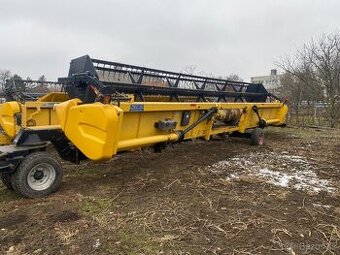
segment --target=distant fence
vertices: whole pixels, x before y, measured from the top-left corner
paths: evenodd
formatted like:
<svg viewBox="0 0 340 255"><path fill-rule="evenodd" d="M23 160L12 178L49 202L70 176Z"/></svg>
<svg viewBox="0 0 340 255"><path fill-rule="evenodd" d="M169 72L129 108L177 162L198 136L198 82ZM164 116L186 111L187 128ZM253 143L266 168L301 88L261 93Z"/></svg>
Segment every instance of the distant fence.
<svg viewBox="0 0 340 255"><path fill-rule="evenodd" d="M330 127L330 120L329 120L327 115L326 108L323 104L319 103L311 105L304 105L300 106L298 113L297 112L293 107L289 107L289 112L287 118L287 122L289 125L298 126L311 126ZM340 120L338 120L336 127L336 128L340 128Z"/></svg>

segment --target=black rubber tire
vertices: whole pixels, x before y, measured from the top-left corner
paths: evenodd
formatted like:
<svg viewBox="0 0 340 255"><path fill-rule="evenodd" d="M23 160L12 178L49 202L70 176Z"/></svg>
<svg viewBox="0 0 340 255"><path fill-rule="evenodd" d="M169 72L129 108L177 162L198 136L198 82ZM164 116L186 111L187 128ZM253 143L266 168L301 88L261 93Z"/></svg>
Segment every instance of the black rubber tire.
<svg viewBox="0 0 340 255"><path fill-rule="evenodd" d="M7 173L1 173L1 180L3 184L7 187L7 189L11 190L15 190L14 189L11 182L11 174Z"/></svg>
<svg viewBox="0 0 340 255"><path fill-rule="evenodd" d="M251 145L263 145L264 143L264 133L263 129L259 128L256 128L252 130L251 133L250 141Z"/></svg>
<svg viewBox="0 0 340 255"><path fill-rule="evenodd" d="M36 152L29 155L21 162L16 171L12 175L12 180L11 180L13 188L20 194L25 197L29 198L33 198L44 197L49 195L53 193L58 189L60 185L62 180L63 172L61 165L58 161L45 152ZM50 185L46 188L42 190L36 190L31 187L28 182L28 176L32 168L43 163L49 165L54 172L55 176Z"/></svg>

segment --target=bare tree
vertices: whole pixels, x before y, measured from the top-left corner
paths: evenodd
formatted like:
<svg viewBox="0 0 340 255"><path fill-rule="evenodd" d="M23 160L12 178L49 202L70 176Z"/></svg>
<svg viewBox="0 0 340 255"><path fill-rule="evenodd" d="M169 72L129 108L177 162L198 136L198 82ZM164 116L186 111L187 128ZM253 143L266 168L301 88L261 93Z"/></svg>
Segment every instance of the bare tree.
<svg viewBox="0 0 340 255"><path fill-rule="evenodd" d="M2 70L4 71L0 71L0 79L1 91L4 91L6 83L7 80L11 78L11 72L8 70Z"/></svg>
<svg viewBox="0 0 340 255"><path fill-rule="evenodd" d="M235 81L243 81L243 79L237 74L234 73L230 74L231 75L224 77L228 80Z"/></svg>
<svg viewBox="0 0 340 255"><path fill-rule="evenodd" d="M194 75L196 74L197 66L195 65L189 65L185 66L182 72L185 74Z"/></svg>
<svg viewBox="0 0 340 255"><path fill-rule="evenodd" d="M278 65L288 73L297 79L298 83L297 83L301 90L301 100L305 100L307 103L310 100L319 100L323 102L326 110L326 117L331 127L335 127L339 121L340 115L340 102L339 98L340 92L340 33L336 33L329 35L322 35L318 40L312 40L301 48L303 49L298 50L294 56L283 59Z"/></svg>
<svg viewBox="0 0 340 255"><path fill-rule="evenodd" d="M182 72L182 73L191 75L195 75L212 78L221 79L226 79L232 81L243 81L243 79L238 75L233 73L228 76L225 76L221 75L217 76L211 73L206 72L201 70L198 70L196 65L188 65L186 66L185 66ZM198 88L194 86L192 82L188 83L184 83L184 88L194 89ZM205 85L205 89L208 90L216 90L216 87L210 83L208 83Z"/></svg>
<svg viewBox="0 0 340 255"><path fill-rule="evenodd" d="M45 75L41 75L38 79L38 81L42 83L46 82L46 78Z"/></svg>

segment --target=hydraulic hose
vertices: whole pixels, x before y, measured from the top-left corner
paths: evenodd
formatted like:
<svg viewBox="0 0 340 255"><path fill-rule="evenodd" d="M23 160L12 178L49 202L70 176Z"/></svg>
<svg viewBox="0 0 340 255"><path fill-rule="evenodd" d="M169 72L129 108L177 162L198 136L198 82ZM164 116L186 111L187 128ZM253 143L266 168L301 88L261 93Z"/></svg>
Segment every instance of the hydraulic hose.
<svg viewBox="0 0 340 255"><path fill-rule="evenodd" d="M187 134L189 132L199 124L205 120L209 118L219 110L215 107L213 107L206 113L195 122L191 125L185 129L181 131L179 131L178 137L178 141L182 141L184 138L185 134Z"/></svg>

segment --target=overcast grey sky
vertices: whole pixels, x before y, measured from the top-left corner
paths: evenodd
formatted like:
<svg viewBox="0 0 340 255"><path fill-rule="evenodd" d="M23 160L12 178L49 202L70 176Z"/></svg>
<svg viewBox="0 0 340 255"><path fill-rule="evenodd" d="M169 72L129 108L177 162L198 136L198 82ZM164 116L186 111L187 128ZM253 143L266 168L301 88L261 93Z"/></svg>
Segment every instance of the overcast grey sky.
<svg viewBox="0 0 340 255"><path fill-rule="evenodd" d="M322 33L331 33L340 30L340 0L334 0L128 0L67 0L0 0L0 69L7 69L24 77L29 76L34 79L44 73L49 80L55 80L59 77L67 75L70 59L86 54L96 58L176 71L182 71L186 65L197 65L197 69L217 75L226 75L236 73L248 81L251 76L268 74L275 61L287 54L291 54L305 42Z"/></svg>

